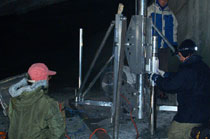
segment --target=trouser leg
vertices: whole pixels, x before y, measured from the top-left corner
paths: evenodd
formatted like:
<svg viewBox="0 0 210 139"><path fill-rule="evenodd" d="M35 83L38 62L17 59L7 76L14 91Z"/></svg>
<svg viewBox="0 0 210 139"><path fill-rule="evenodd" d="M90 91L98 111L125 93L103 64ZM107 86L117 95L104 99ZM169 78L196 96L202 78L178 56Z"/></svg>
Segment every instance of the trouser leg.
<svg viewBox="0 0 210 139"><path fill-rule="evenodd" d="M175 121L174 120L169 128L168 135L168 139L191 139L190 134L193 127L196 127L200 125L201 124L193 123L180 123Z"/></svg>

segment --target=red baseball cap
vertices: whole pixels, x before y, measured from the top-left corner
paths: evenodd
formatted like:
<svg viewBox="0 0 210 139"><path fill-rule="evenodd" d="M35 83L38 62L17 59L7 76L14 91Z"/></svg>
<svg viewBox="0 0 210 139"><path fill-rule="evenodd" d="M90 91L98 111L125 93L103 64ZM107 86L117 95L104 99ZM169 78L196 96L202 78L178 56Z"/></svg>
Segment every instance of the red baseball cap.
<svg viewBox="0 0 210 139"><path fill-rule="evenodd" d="M57 73L54 71L49 70L47 66L43 63L34 63L36 64L32 64L28 70L28 73L32 81L33 80L37 81L42 80L47 80L49 75L54 75Z"/></svg>

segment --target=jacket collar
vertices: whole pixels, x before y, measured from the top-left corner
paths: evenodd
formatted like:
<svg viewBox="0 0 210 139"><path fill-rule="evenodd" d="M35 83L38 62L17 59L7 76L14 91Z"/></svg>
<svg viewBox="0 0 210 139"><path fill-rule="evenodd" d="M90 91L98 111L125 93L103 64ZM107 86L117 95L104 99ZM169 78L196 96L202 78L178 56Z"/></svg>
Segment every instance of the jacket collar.
<svg viewBox="0 0 210 139"><path fill-rule="evenodd" d="M47 93L47 82L46 80L35 82L34 84L30 85L27 84L27 79L24 78L24 79L19 82L16 84L12 85L9 89L9 93L12 95L11 102L13 108L18 110L20 111L24 110L23 108L31 107L31 105L35 103L37 101Z"/></svg>
<svg viewBox="0 0 210 139"><path fill-rule="evenodd" d="M19 96L24 92L32 92L37 89L41 87L47 88L48 86L48 84L46 80L42 80L34 83L31 85L29 85L26 78L23 78L22 80L17 83L13 85L9 88L9 92L12 97L16 97Z"/></svg>
<svg viewBox="0 0 210 139"><path fill-rule="evenodd" d="M169 10L168 3L163 7L162 7L158 1L159 0L156 0L156 3L154 3L154 7L155 6L161 10L161 11L165 11Z"/></svg>
<svg viewBox="0 0 210 139"><path fill-rule="evenodd" d="M193 55L191 56L184 61L184 62L179 65L182 67L187 66L200 61L202 60L202 57L198 55Z"/></svg>

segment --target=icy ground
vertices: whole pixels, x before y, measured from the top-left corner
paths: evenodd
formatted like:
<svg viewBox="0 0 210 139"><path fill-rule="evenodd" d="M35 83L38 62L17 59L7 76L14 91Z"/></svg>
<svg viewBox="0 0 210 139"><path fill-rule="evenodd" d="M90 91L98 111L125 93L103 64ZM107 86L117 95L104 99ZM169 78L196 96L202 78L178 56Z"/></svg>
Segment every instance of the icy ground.
<svg viewBox="0 0 210 139"><path fill-rule="evenodd" d="M113 130L113 126L110 122L110 108L91 106L84 106L80 107L83 109L79 109L76 111L70 111L74 109L70 107L69 103L73 103L68 100L72 100L74 97L74 89L66 87L66 88L59 89L55 89L50 95L59 101L61 101L65 102L66 110L66 117L67 133L71 138L72 139L89 139L89 137L93 131L90 127L88 127L92 125L97 125L97 126L105 129L111 138L112 138ZM140 120L136 119L135 120L140 135L139 139L165 139L167 138L167 134L168 128L173 117L175 113L173 112L158 112L157 115L157 128L154 136L151 136L149 130L148 123L146 123ZM119 139L136 139L136 131L131 120L128 119L120 122ZM3 115L2 111L0 111L0 131L7 131L8 129L8 125L9 123L8 118ZM93 93L93 95L87 95L87 99L89 99L93 98L93 96L98 99L104 98L102 97L98 97L102 94L101 92L94 91L89 93ZM81 113L85 113L85 115L89 115L86 117L81 117ZM89 126L88 125L84 122L85 120L90 122ZM96 139L98 137L94 136L93 135L92 139ZM59 92L60 93L56 93L54 92Z"/></svg>
<svg viewBox="0 0 210 139"><path fill-rule="evenodd" d="M93 126L97 125L97 127L104 128L107 132L111 139L113 135L113 126L110 122L110 117L111 111L109 107L106 107L88 106L87 105L85 106L78 107L78 109L77 113L70 113L70 116L68 111L66 112L67 120L66 118L68 135L73 139L89 139L90 134L93 132L92 128L89 126ZM137 125L138 131L140 135L139 139L166 139L167 137L168 128L175 114L175 112L168 112L158 111L157 114L157 126L156 131L154 136L150 136L149 126L148 124L141 120L135 119L135 121ZM119 139L136 139L136 131L133 124L130 119L123 120L125 121L120 120L120 122ZM93 88L88 94L87 93L86 99L90 100L94 100L109 101L109 99L103 96L103 92L99 89L94 90ZM68 99L65 104L66 104L68 108L72 109L70 105L67 104L73 103L75 102L70 101L68 101L75 97L72 95L75 93L73 89L69 88L64 89L64 91L58 91L63 93L60 93L60 98L63 100ZM81 116L80 115L84 113L88 116L87 117ZM58 100L59 100L58 94L54 97ZM88 121L90 125L88 125L83 121ZM94 136L91 138L94 139L98 137Z"/></svg>

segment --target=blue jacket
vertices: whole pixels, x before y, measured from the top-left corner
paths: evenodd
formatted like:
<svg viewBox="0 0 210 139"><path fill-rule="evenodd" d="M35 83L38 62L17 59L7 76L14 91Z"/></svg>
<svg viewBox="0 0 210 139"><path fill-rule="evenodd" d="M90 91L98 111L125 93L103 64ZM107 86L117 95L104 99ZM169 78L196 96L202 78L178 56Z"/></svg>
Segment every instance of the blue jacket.
<svg viewBox="0 0 210 139"><path fill-rule="evenodd" d="M162 90L166 92L173 93L177 93L178 108L178 112L174 118L175 121L183 123L205 123L210 117L210 70L208 66L203 62L200 56L194 55L193 55L183 63L181 64L180 64L178 72L174 73L169 73L169 74L168 78L165 78L159 77L156 82L157 86Z"/></svg>
<svg viewBox="0 0 210 139"><path fill-rule="evenodd" d="M153 22L156 26L168 40L171 44L177 46L177 31L178 23L175 16L174 15L173 13L169 8L167 4L165 7L161 7L158 3L158 0L157 3L153 3L152 5L148 7L147 11L148 13L148 17L152 17ZM155 33L158 37L158 47L161 48L167 48L168 46L159 35L158 33ZM153 36L154 34L154 30L153 31Z"/></svg>

